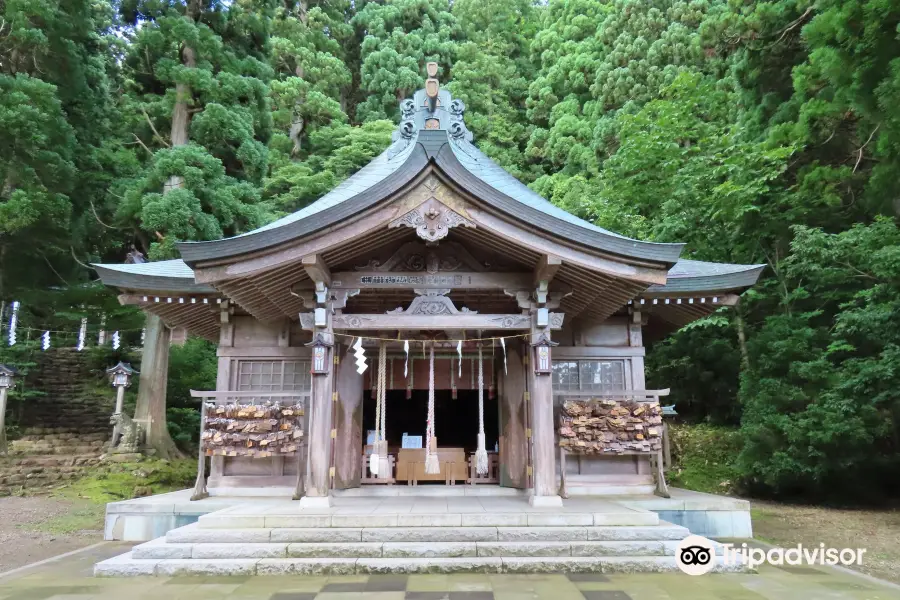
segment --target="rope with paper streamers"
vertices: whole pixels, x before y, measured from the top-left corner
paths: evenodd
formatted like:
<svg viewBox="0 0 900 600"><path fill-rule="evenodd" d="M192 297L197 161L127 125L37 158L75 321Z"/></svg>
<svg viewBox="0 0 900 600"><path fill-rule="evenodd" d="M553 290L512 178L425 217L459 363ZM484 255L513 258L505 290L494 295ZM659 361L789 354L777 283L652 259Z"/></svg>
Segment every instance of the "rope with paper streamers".
<svg viewBox="0 0 900 600"><path fill-rule="evenodd" d="M421 341L424 345L425 341L446 343L469 342L479 342L486 341L505 340L517 338L527 338L531 337L532 333L521 333L517 334L512 334L501 336L497 336L473 338L436 340L411 340L414 341ZM354 334L350 334L339 332L333 332L334 336L372 341L400 342L409 341L404 339L380 337L376 336L361 336Z"/></svg>
<svg viewBox="0 0 900 600"><path fill-rule="evenodd" d="M482 349L479 344L478 351L478 408L479 428L477 438L477 448L475 456L476 460L476 471L478 475L486 475L488 471L488 457L486 449L485 433L484 428L484 414L483 397L484 385L483 362Z"/></svg>
<svg viewBox="0 0 900 600"><path fill-rule="evenodd" d="M424 469L427 474L440 474L440 467L437 454L433 451L437 449L434 443L434 433L435 429L434 424L435 417L434 408L435 399L434 390L434 344L432 344L430 354L429 373L428 420L426 428L426 457Z"/></svg>
<svg viewBox="0 0 900 600"><path fill-rule="evenodd" d="M373 475L378 476L380 468L380 457L387 457L387 443L385 439L384 428L384 420L386 389L386 342L381 342L379 353L376 393L375 438L373 445L373 449L370 459L369 469Z"/></svg>

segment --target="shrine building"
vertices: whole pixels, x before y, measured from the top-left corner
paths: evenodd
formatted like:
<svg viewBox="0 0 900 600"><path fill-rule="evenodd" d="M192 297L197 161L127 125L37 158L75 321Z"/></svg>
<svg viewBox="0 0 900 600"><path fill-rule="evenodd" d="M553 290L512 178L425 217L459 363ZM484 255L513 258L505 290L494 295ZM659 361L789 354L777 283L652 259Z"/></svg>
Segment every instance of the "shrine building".
<svg viewBox="0 0 900 600"><path fill-rule="evenodd" d="M212 495L296 489L309 505L328 506L334 496L390 486L471 485L518 489L535 506L561 506L562 496L644 493L665 490L661 466L653 461L662 429L659 418L628 428L628 434L582 439L583 428L573 427L571 443L560 439L561 407L570 399L607 400L610 408L621 402L658 403L668 390L647 390L644 344L739 301L739 295L756 282L764 266L703 262L681 258L684 245L633 240L577 218L534 192L478 150L464 120L464 104L430 78L424 88L400 103L401 120L389 147L370 163L309 206L246 234L214 241L178 243L181 259L146 263L95 265L103 282L120 290L120 301L158 316L168 328L180 328L218 344L218 379L211 400L258 398L304 405L304 430L286 445L279 437L266 446L251 438L243 448L211 436L203 448L210 462L207 490Z"/></svg>

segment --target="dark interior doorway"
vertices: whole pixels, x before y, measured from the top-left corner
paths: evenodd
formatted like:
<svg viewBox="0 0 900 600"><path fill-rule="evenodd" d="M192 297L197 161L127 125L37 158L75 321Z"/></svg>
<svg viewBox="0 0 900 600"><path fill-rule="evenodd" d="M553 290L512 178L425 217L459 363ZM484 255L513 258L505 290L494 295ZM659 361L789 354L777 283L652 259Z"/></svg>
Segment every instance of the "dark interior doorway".
<svg viewBox="0 0 900 600"><path fill-rule="evenodd" d="M440 447L462 447L468 452L474 452L477 447L478 419L478 390L458 390L456 399L452 398L452 390L435 390L435 433ZM406 397L406 390L388 390L386 397L386 435L390 449L401 447L403 433L423 436L423 445L426 424L428 395L427 390L413 390L411 399ZM492 451L497 443L499 434L499 411L497 398L489 398L486 389L484 395L484 421L487 450ZM375 428L376 403L370 390L365 390L363 409L363 440L365 441L368 431Z"/></svg>

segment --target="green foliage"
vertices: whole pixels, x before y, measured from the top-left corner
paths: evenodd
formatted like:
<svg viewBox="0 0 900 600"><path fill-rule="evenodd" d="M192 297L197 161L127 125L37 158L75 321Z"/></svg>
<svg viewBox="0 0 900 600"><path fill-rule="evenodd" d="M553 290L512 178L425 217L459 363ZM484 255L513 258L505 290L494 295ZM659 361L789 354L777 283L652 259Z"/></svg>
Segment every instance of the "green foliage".
<svg viewBox="0 0 900 600"><path fill-rule="evenodd" d="M367 97L357 106L357 118L362 121L397 117L399 101L422 87L425 62L436 61L444 70L444 81L449 80L445 73L454 63L459 39L463 34L447 0L388 0L383 3L369 2L352 18L351 23L364 34L361 45L360 86Z"/></svg>
<svg viewBox="0 0 900 600"><path fill-rule="evenodd" d="M308 147L314 152L306 161L290 161L290 142L285 138L273 140L273 167L271 176L265 181L265 193L272 198L278 210L289 213L302 208L329 191L344 179L366 164L388 146L394 126L393 122L381 120L368 122L358 127L342 124L335 124L319 129L310 135Z"/></svg>
<svg viewBox="0 0 900 600"><path fill-rule="evenodd" d="M750 341L756 358L754 373L743 380L742 395L745 406L742 429L747 443L740 460L749 482L758 491L788 495L816 494L840 496L844 492L866 500L894 492L900 471L900 447L897 442L900 429L900 400L897 395L900 334L897 320L900 315L900 231L892 220L883 218L870 225L858 224L840 234L827 234L820 230L798 227L792 245L793 254L786 262L787 312L768 317L761 331Z"/></svg>
<svg viewBox="0 0 900 600"><path fill-rule="evenodd" d="M735 461L741 449L742 440L737 428L706 425L669 424L669 430L673 464L668 476L671 485L708 493L726 494L735 490L741 473Z"/></svg>
<svg viewBox="0 0 900 600"><path fill-rule="evenodd" d="M655 344L646 361L647 385L649 389L671 389L671 395L662 399L664 404L674 404L681 419L693 421L708 421L715 424L737 426L741 416L741 405L738 398L740 359L734 331L728 318L720 317L716 319L703 319Z"/></svg>
<svg viewBox="0 0 900 600"><path fill-rule="evenodd" d="M179 447L186 452L195 453L199 441L200 413L199 401L190 397L190 390L212 390L216 387L217 366L216 347L208 341L198 338L190 338L181 346L173 346L170 350L167 395L167 423L170 435Z"/></svg>
<svg viewBox="0 0 900 600"><path fill-rule="evenodd" d="M207 240L239 234L311 204L385 149L397 117L398 101L422 86L425 61L438 61L440 85L465 102L467 124L482 150L557 205L612 231L648 240L686 243L685 258L768 265L764 277L735 310L727 307L677 332L650 316L647 386L672 388L671 399L689 421L742 426L737 466L718 458L684 466L681 483L712 490L724 479L756 493L819 497L860 487L882 496L897 494L898 468L898 257L900 90L900 7L882 0L765 0L553 0L545 4L522 0L249 1L143 0L53 3L0 1L0 300L21 300L22 343L0 355L27 368L40 329L75 330L82 316L107 316L107 330L139 331L141 316L91 280L90 262L121 262L133 246L153 258L173 257L178 240ZM194 341L172 351L168 412L171 431L186 450L196 441L196 409L186 390L213 386L216 361L211 346ZM712 428L692 448L717 441Z"/></svg>

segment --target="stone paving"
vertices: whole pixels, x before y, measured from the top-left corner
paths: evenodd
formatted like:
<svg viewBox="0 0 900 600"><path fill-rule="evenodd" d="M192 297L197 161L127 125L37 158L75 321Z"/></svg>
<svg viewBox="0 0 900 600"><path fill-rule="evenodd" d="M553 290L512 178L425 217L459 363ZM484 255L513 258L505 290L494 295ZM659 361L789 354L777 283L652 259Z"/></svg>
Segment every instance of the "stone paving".
<svg viewBox="0 0 900 600"><path fill-rule="evenodd" d="M163 577L120 579L95 578L90 575L95 562L127 551L130 544L108 543L62 559L0 577L0 600L383 600L516 600L537 599L566 600L900 600L900 589L832 569L763 567L758 574L726 574L691 577L680 573L623 575L581 574L521 575L469 574L441 575L362 575L331 577L290 576L272 577Z"/></svg>

